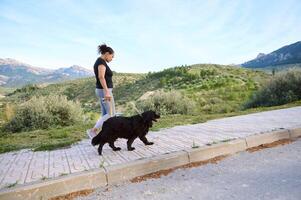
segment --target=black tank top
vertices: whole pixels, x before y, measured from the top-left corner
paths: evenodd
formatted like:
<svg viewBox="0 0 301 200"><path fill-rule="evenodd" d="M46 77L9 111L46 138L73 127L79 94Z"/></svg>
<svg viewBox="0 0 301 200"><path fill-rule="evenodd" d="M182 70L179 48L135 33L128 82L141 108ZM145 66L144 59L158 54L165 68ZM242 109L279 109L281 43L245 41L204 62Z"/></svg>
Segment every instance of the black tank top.
<svg viewBox="0 0 301 200"><path fill-rule="evenodd" d="M96 88L100 89L104 89L103 88L98 77L99 77L98 70L98 66L100 65L104 65L106 67L105 76L106 83L108 88L113 88L113 84L112 79L113 73L107 64L105 60L103 60L100 56L96 61L94 65L94 72L96 80Z"/></svg>

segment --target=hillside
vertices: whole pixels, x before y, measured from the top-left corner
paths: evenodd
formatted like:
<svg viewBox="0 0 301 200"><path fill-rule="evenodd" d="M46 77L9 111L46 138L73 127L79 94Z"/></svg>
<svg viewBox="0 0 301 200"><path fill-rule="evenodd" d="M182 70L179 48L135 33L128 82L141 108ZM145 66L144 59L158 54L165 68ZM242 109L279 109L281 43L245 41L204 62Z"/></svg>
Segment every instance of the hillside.
<svg viewBox="0 0 301 200"><path fill-rule="evenodd" d="M270 66L259 68L254 68L254 69L263 71L270 74L282 72L288 71L290 70L301 69L301 63L298 63L294 64L286 64L282 65Z"/></svg>
<svg viewBox="0 0 301 200"><path fill-rule="evenodd" d="M241 109L241 105L247 100L252 93L260 87L265 80L269 79L269 75L262 72L229 66L206 64L202 64L183 67L170 68L160 72L148 74L145 79L138 80L133 84L123 85L114 91L120 103L124 103L135 100L137 100L144 94L150 91L154 91L162 89L166 91L175 90L182 92L183 94L196 102L198 111L200 113L224 113L233 112Z"/></svg>
<svg viewBox="0 0 301 200"><path fill-rule="evenodd" d="M261 53L254 59L249 61L242 64L240 64L244 67L251 68L262 68L274 66L283 65L294 64L301 63L301 41L295 43L279 48L279 49L268 54L265 54Z"/></svg>
<svg viewBox="0 0 301 200"><path fill-rule="evenodd" d="M6 59L0 59L0 86L11 87L19 87L27 84L40 83L52 83L80 78L86 77L93 76L93 72L85 68L75 65L70 67L64 68L60 68L56 70L45 69L45 68L34 67L30 65L13 59L8 58Z"/></svg>
<svg viewBox="0 0 301 200"><path fill-rule="evenodd" d="M141 96L150 91L165 90L177 90L181 92L186 96L196 101L199 111L208 113L215 112L221 113L239 110L242 103L261 85L263 81L269 78L269 75L262 72L235 67L218 65L210 65L205 64L201 65L195 65L184 67L176 67L167 69L159 72L144 74L116 74L113 76L115 85L114 94L119 110L124 111L130 101L137 101ZM44 86L28 86L17 90L6 98L6 101L15 102L25 101L34 95L61 94L67 95L69 99L78 100L82 103L83 107L87 110L91 110L98 111L99 106L94 94L95 82L94 78L87 78Z"/></svg>
<svg viewBox="0 0 301 200"><path fill-rule="evenodd" d="M80 101L86 110L96 110L99 106L95 96L95 77L87 77L89 78L84 78L73 80L66 81L62 83L46 84L40 84L28 85L9 93L5 99L6 102L12 102L16 103L19 102L23 102L35 95L39 96L42 95L56 94L63 95L67 95L68 99ZM123 85L131 83L146 76L142 74L115 73L113 77L114 84L117 88Z"/></svg>

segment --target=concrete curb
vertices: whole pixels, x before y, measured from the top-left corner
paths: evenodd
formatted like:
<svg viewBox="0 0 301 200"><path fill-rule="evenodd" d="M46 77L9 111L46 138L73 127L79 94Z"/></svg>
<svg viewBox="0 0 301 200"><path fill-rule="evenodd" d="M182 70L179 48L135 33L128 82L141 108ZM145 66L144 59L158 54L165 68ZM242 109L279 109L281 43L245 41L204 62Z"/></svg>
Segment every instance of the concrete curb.
<svg viewBox="0 0 301 200"><path fill-rule="evenodd" d="M114 184L140 176L141 176L162 170L181 166L190 163L207 160L219 156L232 154L243 151L249 148L273 142L284 139L294 139L301 136L301 128L297 128L293 129L286 129L270 132L252 135L245 138L241 138L208 146L179 151L144 159L138 160L128 163L116 166L107 166L99 169L68 175L54 179L41 182L18 186L8 189L2 189L0 192L0 199L16 200L37 199L41 200L74 192L83 190L92 189L110 184Z"/></svg>
<svg viewBox="0 0 301 200"><path fill-rule="evenodd" d="M188 154L190 163L201 161L203 161L219 156L223 155L227 155L242 151L244 151L247 147L246 148L246 143L244 139L237 139L228 142L220 143L210 146L205 146L198 148L186 150Z"/></svg>
<svg viewBox="0 0 301 200"><path fill-rule="evenodd" d="M292 139L297 138L301 136L301 128L297 128L293 129L292 130L290 129L289 131L291 140Z"/></svg>
<svg viewBox="0 0 301 200"><path fill-rule="evenodd" d="M173 167L178 166L184 165L189 163L189 158L187 152L183 151L176 151L178 152L174 152L154 157L136 161L121 165L115 166L109 166L104 168L107 170L108 184L112 184L127 180L157 171L173 168Z"/></svg>
<svg viewBox="0 0 301 200"><path fill-rule="evenodd" d="M270 132L262 134L252 135L248 137L245 138L247 146L247 148L250 148L255 147L260 145L274 142L279 140L286 139L290 139L290 137L289 130L283 129L284 130Z"/></svg>
<svg viewBox="0 0 301 200"><path fill-rule="evenodd" d="M27 185L23 185L12 189L6 189L0 192L0 199L15 200L28 200L37 199L39 200L44 199L48 199L52 197L66 194L77 191L88 189L94 189L94 188L107 185L107 180L106 175L104 169L97 169L86 172L82 172L68 175L43 182L33 183Z"/></svg>

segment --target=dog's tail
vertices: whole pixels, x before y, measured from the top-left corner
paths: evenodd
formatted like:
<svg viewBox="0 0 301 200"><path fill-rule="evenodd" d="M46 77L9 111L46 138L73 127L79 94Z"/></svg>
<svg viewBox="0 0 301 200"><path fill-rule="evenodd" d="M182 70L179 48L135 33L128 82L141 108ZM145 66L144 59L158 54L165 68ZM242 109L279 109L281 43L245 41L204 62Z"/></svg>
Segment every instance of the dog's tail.
<svg viewBox="0 0 301 200"><path fill-rule="evenodd" d="M92 139L91 144L94 146L98 144L97 140L97 136L96 136Z"/></svg>
<svg viewBox="0 0 301 200"><path fill-rule="evenodd" d="M91 142L92 145L94 146L100 143L101 137L100 133L101 135L101 132L99 133L94 137L93 138Z"/></svg>

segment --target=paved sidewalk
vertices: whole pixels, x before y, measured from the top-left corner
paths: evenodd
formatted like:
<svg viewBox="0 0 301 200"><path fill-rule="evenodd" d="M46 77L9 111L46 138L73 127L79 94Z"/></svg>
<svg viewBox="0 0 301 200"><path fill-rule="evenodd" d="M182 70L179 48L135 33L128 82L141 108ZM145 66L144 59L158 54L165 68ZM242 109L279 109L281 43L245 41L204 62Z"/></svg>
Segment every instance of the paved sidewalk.
<svg viewBox="0 0 301 200"><path fill-rule="evenodd" d="M115 144L123 149L119 152L115 152L106 144L103 150L103 156L99 156L96 148L92 147L89 140L84 140L70 148L51 151L38 152L34 152L30 150L24 150L0 154L0 190L6 188L15 184L20 185L62 176L82 171L86 171L104 166L110 166L146 158L153 157L157 155L164 154L181 150L191 149L193 145L198 146L204 146L207 144L231 139L242 138L259 133L284 129L301 128L301 106L298 107L264 112L215 120L212 120L205 123L183 126L179 126L167 129L163 129L158 132L149 132L148 136L149 140L154 142L155 144L151 146L145 146L138 138L133 144L136 150L130 152L126 150L126 140L119 139Z"/></svg>

